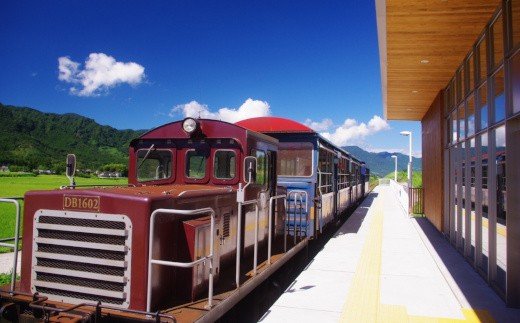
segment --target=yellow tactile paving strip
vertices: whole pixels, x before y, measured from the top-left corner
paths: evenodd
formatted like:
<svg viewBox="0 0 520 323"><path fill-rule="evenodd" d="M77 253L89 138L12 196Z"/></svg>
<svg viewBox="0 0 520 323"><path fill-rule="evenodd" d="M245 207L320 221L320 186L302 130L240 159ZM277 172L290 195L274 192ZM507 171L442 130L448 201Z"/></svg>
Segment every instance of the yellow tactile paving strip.
<svg viewBox="0 0 520 323"><path fill-rule="evenodd" d="M459 319L415 316L407 314L406 306L381 304L380 299L381 292L380 287L381 273L383 230L384 213L382 207L380 199L376 198L373 208L375 213L371 221L369 229L353 279L340 319L341 322L496 322L487 310L461 309L465 319Z"/></svg>

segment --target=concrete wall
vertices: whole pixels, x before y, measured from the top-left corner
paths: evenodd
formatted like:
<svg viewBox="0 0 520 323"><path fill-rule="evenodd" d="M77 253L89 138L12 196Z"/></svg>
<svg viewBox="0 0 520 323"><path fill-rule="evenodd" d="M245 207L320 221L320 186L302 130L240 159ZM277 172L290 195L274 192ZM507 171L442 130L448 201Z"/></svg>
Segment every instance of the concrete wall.
<svg viewBox="0 0 520 323"><path fill-rule="evenodd" d="M430 221L439 231L443 231L443 224L444 218L443 205L444 201L443 184L444 175L443 171L444 165L443 150L445 139L443 112L444 91L442 89L437 95L426 114L421 121L422 127L422 161L424 200L424 212L426 216Z"/></svg>

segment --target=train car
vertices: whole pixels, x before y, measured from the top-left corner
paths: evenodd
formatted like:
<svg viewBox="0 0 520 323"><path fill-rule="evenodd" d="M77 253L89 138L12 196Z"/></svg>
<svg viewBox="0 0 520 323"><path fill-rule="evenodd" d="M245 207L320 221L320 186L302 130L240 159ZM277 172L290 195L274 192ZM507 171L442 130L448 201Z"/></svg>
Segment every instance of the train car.
<svg viewBox="0 0 520 323"><path fill-rule="evenodd" d="M240 121L236 124L245 128L271 136L279 140L279 147L277 159L277 168L278 184L284 186L288 193L288 216L286 225L292 236L305 236L315 238L331 223L350 206L354 205L370 191L365 186L365 178L369 178L369 170L365 165L342 149L336 146L308 127L292 120L276 117L260 117Z"/></svg>
<svg viewBox="0 0 520 323"><path fill-rule="evenodd" d="M23 220L23 244L21 281L15 286L14 282L0 293L0 317L7 320L38 321L42 319L50 321L119 319L125 321L152 319L174 321L214 320L224 313L307 243L304 239L286 243L284 239L284 189L277 187L275 170L278 141L274 138L229 123L213 120L197 120L189 118L159 127L131 142L129 149L129 185L116 187L80 187L72 185L49 191L31 191L26 193Z"/></svg>
<svg viewBox="0 0 520 323"><path fill-rule="evenodd" d="M215 321L307 245L308 241L346 207L362 197L362 164L315 133L302 133L301 142L273 134L267 135L239 125L213 120L188 118L153 129L130 143L128 186L81 187L74 184L75 156L67 158L67 173L72 183L55 190L27 192L24 198L22 268L19 284L13 277L10 285L0 288L0 320L33 322L96 321L113 321L132 322L149 320L175 322ZM295 221L296 208L301 222L310 214L318 213L309 224L286 225ZM298 166L293 175L311 174L309 176L291 176L291 164ZM0 202L13 203L19 208L18 201L0 198ZM18 251L17 230L12 247ZM295 146L302 155L290 153ZM314 136L314 141L306 141L305 135ZM277 176L276 168L287 172ZM300 160L301 155L311 160ZM15 255L13 269L18 261Z"/></svg>

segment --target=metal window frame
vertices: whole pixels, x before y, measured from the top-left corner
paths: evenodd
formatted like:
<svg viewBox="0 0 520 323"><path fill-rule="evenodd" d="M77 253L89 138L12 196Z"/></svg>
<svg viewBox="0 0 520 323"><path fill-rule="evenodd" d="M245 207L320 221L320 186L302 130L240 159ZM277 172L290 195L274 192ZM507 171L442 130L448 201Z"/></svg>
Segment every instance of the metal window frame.
<svg viewBox="0 0 520 323"><path fill-rule="evenodd" d="M239 156L239 151L234 149L216 149L213 153L213 162L212 167L213 169L212 176L215 181L226 183L230 183L236 181L238 178L239 170L238 172L239 166L238 162ZM230 178L221 178L216 176L215 173L216 168L215 167L216 158L216 154L221 151L226 152L233 152L235 155L235 176Z"/></svg>
<svg viewBox="0 0 520 323"><path fill-rule="evenodd" d="M317 155L317 150L313 143L308 141L304 141L302 142L298 142L304 144L308 143L312 146L311 151L311 174L307 176L286 175L282 174L278 174L278 168L277 171L277 176L283 177L286 178L313 178L315 175L314 169L315 169L317 164L315 159L318 154ZM281 150L287 150L285 149L279 149L283 148L283 144L286 143L293 143L291 142L280 142L281 146L280 145L278 152ZM279 155L278 153L277 156Z"/></svg>
<svg viewBox="0 0 520 323"><path fill-rule="evenodd" d="M171 157L171 169L170 176L166 178L158 179L154 179L142 181L139 180L137 167L136 165L135 173L136 178L139 184L140 183L148 183L153 182L162 183L168 181L175 180L176 168L176 150L178 149L171 147L173 148L158 148L154 150L157 151L166 151L170 153ZM141 148L136 151L136 164L137 166L139 159L139 152L143 150L148 150L145 148Z"/></svg>
<svg viewBox="0 0 520 323"><path fill-rule="evenodd" d="M186 182L191 183L205 183L209 181L210 175L208 171L208 162L210 158L204 157L205 159L204 176L200 178L194 177L189 177L188 175L189 165L188 158L188 154L193 151L195 152L198 151L194 148L190 148L185 150L184 155L184 166L185 166L183 171L184 177Z"/></svg>

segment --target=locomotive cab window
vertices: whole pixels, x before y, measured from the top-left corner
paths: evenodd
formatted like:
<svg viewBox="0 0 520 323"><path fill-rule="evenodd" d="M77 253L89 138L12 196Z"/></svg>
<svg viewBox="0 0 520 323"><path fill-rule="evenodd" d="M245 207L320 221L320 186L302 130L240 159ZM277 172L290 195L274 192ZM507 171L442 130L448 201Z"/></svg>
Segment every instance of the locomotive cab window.
<svg viewBox="0 0 520 323"><path fill-rule="evenodd" d="M257 150L253 150L253 154L251 154L257 158L256 177L254 182L257 184L261 185L265 185L266 183L266 175L267 177L266 170L266 153L263 151Z"/></svg>
<svg viewBox="0 0 520 323"><path fill-rule="evenodd" d="M167 179L172 176L172 152L169 150L145 149L140 149L137 153L137 178L139 182L142 182Z"/></svg>
<svg viewBox="0 0 520 323"><path fill-rule="evenodd" d="M202 179L206 177L206 171L207 153L203 150L188 150L186 154L186 161L185 165L186 169L185 173L187 178L194 179Z"/></svg>
<svg viewBox="0 0 520 323"><path fill-rule="evenodd" d="M216 150L214 157L214 164L213 169L215 179L231 179L235 178L236 174L236 153L231 150Z"/></svg>

